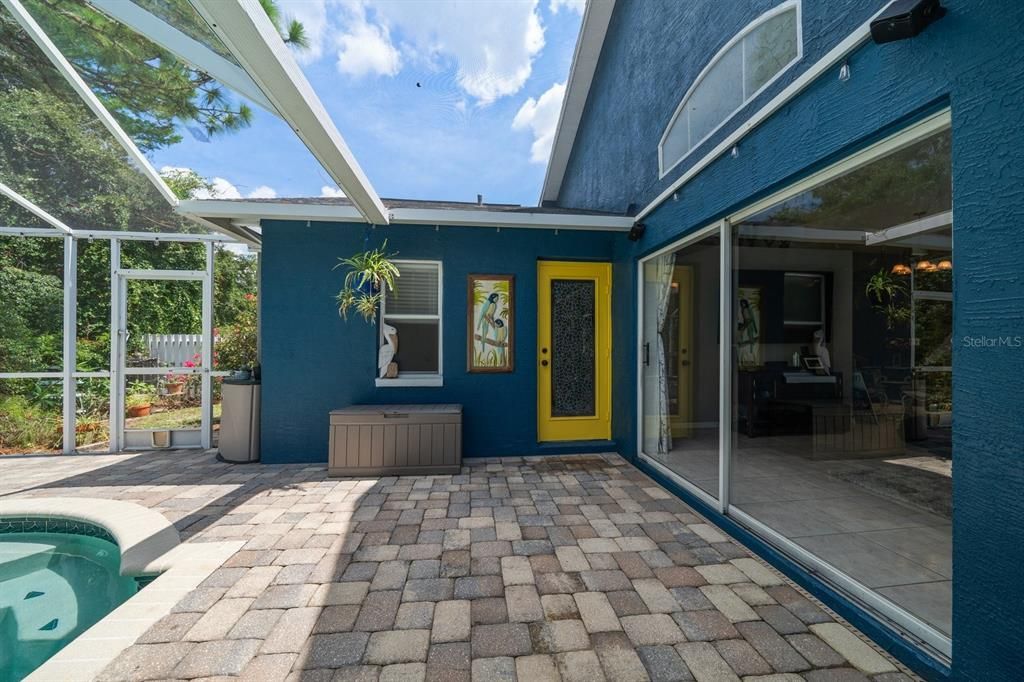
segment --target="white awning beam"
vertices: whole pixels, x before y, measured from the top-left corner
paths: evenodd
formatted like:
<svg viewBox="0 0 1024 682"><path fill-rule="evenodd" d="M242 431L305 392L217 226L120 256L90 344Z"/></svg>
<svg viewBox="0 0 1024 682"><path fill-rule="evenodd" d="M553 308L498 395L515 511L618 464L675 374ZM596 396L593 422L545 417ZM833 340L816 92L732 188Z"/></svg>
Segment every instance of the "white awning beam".
<svg viewBox="0 0 1024 682"><path fill-rule="evenodd" d="M50 225L56 228L62 232L69 235L73 234L73 230L61 221L50 214L5 184L0 181L0 193L7 197L23 208Z"/></svg>
<svg viewBox="0 0 1024 682"><path fill-rule="evenodd" d="M388 217L386 209L289 50L257 0L191 0L192 4L254 80L281 116L292 128L337 184L341 187L365 220L374 224L387 224Z"/></svg>
<svg viewBox="0 0 1024 682"><path fill-rule="evenodd" d="M182 32L134 3L123 0L87 0L93 7L172 53L185 62L215 79L232 90L276 116L280 115L249 75L241 68L205 45Z"/></svg>

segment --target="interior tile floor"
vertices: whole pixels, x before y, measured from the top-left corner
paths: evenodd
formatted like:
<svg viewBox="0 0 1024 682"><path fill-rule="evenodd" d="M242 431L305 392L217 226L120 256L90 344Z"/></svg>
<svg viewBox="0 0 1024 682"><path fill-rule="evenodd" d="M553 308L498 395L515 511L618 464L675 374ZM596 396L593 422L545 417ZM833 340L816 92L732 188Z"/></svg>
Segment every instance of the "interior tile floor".
<svg viewBox="0 0 1024 682"><path fill-rule="evenodd" d="M814 460L791 453L810 450L810 444L795 436L749 438L740 436L732 467L731 504L948 635L951 631L952 530L950 517L938 512L949 508L950 461L910 447L906 457L838 460ZM676 439L674 450L661 460L666 466L717 498L718 494L718 456L717 433L690 439ZM894 477L911 468L920 488L935 488L915 502L900 494L900 481L890 486L876 484L878 477L862 476L884 470L885 476ZM864 479L863 486L849 481Z"/></svg>
<svg viewBox="0 0 1024 682"><path fill-rule="evenodd" d="M128 455L0 458L0 495L100 497L132 501L163 513L188 543L240 538L245 545L114 661L101 676L108 681L226 677L255 680L642 680L726 680L785 673L785 679L894 681L911 679L896 662L650 479L616 455L466 460L461 475L366 479L327 478L324 465L228 465L201 451L169 451Z"/></svg>

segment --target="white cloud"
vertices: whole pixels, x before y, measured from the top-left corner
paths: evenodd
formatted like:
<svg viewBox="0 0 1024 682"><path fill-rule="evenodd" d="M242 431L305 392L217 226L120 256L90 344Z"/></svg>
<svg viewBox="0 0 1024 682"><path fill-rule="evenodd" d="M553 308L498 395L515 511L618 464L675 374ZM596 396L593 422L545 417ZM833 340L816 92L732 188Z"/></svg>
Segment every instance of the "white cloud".
<svg viewBox="0 0 1024 682"><path fill-rule="evenodd" d="M549 8L552 13L558 13L563 7L570 11L573 11L581 15L584 13L586 2L586 0L550 0Z"/></svg>
<svg viewBox="0 0 1024 682"><path fill-rule="evenodd" d="M401 68L401 59L398 49L392 44L388 27L369 21L366 5L362 2L350 2L345 5L347 18L343 32L335 36L337 51L337 68L341 73L357 77L372 75L395 76Z"/></svg>
<svg viewBox="0 0 1024 682"><path fill-rule="evenodd" d="M337 198L341 198L346 196L342 190L338 188L326 185L321 187L321 191L320 196L322 197Z"/></svg>
<svg viewBox="0 0 1024 682"><path fill-rule="evenodd" d="M518 92L530 77L534 60L544 47L544 31L538 10L538 0L503 0L464 2L457 0L285 0L282 5L283 13L304 23L310 42L310 50L295 52L300 61L310 63L332 53L340 73L353 77L397 75L405 65L418 64L434 72L454 67L457 86L481 106ZM562 4L573 0L551 0Z"/></svg>
<svg viewBox="0 0 1024 682"><path fill-rule="evenodd" d="M252 198L271 199L277 197L277 191L267 185L261 185L256 188L246 196Z"/></svg>
<svg viewBox="0 0 1024 682"><path fill-rule="evenodd" d="M531 162L543 164L547 163L558 122L562 102L565 92L565 83L555 83L537 99L531 97L525 101L513 119L512 126L513 130L531 130L534 140L531 146Z"/></svg>
<svg viewBox="0 0 1024 682"><path fill-rule="evenodd" d="M233 183L222 177L208 178L210 189L199 189L195 191L192 198L197 199L230 199L253 198L277 198L277 191L266 185L260 185L244 196ZM193 169L166 165L159 169L160 174L164 176L191 173Z"/></svg>
<svg viewBox="0 0 1024 682"><path fill-rule="evenodd" d="M457 84L480 104L488 104L501 97L514 94L521 89L531 74L533 61L544 47L544 32L537 9L537 0L529 2L457 2L453 0L436 3L399 1L376 5L378 19L399 31L405 40L402 45L403 52L411 57L443 64L447 59L455 63Z"/></svg>

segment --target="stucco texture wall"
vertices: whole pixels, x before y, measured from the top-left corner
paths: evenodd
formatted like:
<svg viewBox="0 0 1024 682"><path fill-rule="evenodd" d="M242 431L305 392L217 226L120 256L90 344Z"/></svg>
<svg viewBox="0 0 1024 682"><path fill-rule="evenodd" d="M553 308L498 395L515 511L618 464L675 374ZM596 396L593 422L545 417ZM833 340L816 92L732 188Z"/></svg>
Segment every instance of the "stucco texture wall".
<svg viewBox="0 0 1024 682"><path fill-rule="evenodd" d="M739 125L860 24L886 4L886 0L803 0L801 5L804 57L669 172L659 179L657 146L681 99L716 53L749 23L778 4L781 0L742 0L730 3L717 0L618 0L557 202L562 206L624 212L632 204L641 209Z"/></svg>
<svg viewBox="0 0 1024 682"><path fill-rule="evenodd" d="M1024 584L1020 572L1024 543L1024 270L1024 144L1024 67L1019 56L1024 38L1024 4L1007 0L943 0L949 15L914 39L886 45L865 44L850 56L852 78L842 83L834 67L739 143L739 155L718 158L645 219L647 234L637 244L615 244L616 283L636 290L636 259L946 106L952 112L954 237L954 549L953 678L967 680L1018 679L1024 666ZM620 210L630 201L642 205L665 185L657 181L657 142L695 67L695 53L710 56L721 42L770 3L669 3L619 2L564 188L562 204ZM827 44L807 45L808 62L843 37L880 3L804 3L806 39L820 33ZM617 364L617 386L636 385L634 303L617 301L616 337L629 339L632 361ZM619 411L615 433L627 454L635 453L636 423ZM711 38L706 6L714 5L724 17ZM673 68L679 72L672 96L663 85Z"/></svg>
<svg viewBox="0 0 1024 682"><path fill-rule="evenodd" d="M461 403L464 407L463 456L527 455L553 450L538 446L536 424L536 378L537 291L536 268L537 259L611 261L614 242L627 240L619 233L514 229L399 226L373 229L354 224L264 221L261 278L262 376L262 455L265 462L327 462L328 412L356 403ZM385 239L398 258L440 260L443 264L443 387L376 388L377 328L354 315L344 322L338 315L333 298L342 283L342 271L331 271L339 258L379 245ZM504 374L469 374L466 369L467 276L471 273L515 274L515 372Z"/></svg>

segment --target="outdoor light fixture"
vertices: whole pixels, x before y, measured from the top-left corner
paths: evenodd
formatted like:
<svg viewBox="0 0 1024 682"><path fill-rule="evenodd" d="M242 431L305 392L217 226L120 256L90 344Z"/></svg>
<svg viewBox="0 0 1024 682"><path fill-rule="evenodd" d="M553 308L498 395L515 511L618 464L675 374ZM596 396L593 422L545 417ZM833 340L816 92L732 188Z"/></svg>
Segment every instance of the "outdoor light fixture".
<svg viewBox="0 0 1024 682"><path fill-rule="evenodd" d="M850 66L848 62L844 62L841 67L839 73L839 80L842 82L846 82L850 79L851 75L851 71Z"/></svg>
<svg viewBox="0 0 1024 682"><path fill-rule="evenodd" d="M643 235L645 231L646 227L644 223L635 223L630 230L628 234L629 240L635 242L639 240Z"/></svg>
<svg viewBox="0 0 1024 682"><path fill-rule="evenodd" d="M875 19L871 23L870 27L872 38L876 44L882 44L907 39L915 36L922 32L927 26L941 18L946 14L946 9L940 5L939 0L895 0Z"/></svg>
<svg viewBox="0 0 1024 682"><path fill-rule="evenodd" d="M893 266L891 270L891 274L897 275L904 276L910 275L912 271L908 265L902 263L898 263Z"/></svg>

